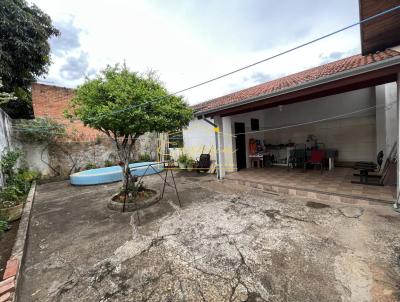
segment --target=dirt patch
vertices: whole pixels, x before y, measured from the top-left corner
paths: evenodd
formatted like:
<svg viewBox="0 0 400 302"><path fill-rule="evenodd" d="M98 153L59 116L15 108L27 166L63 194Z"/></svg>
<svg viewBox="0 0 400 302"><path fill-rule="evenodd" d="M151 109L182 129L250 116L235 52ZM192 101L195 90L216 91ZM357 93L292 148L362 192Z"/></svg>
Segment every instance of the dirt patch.
<svg viewBox="0 0 400 302"><path fill-rule="evenodd" d="M18 232L18 228L20 220L19 220L12 222L8 225L12 228L1 235L0 236L0 280L2 280L2 276L3 276L7 261L8 261L11 255L12 249Z"/></svg>

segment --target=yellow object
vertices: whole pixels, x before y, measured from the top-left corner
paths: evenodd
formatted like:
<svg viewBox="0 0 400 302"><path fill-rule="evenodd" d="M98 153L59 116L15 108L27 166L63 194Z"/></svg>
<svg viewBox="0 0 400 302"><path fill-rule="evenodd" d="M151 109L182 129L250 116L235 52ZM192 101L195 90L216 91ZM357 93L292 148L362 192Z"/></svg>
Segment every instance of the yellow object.
<svg viewBox="0 0 400 302"><path fill-rule="evenodd" d="M218 133L219 131L219 127L214 127L214 132Z"/></svg>

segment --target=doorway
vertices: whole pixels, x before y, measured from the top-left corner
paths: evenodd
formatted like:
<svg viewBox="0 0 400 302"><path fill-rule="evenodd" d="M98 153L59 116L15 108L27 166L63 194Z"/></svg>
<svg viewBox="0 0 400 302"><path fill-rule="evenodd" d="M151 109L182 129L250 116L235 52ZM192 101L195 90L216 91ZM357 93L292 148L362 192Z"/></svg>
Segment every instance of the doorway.
<svg viewBox="0 0 400 302"><path fill-rule="evenodd" d="M235 137L236 147L236 154L237 170L244 169L246 168L246 151L245 130L245 124L243 123L234 123L235 134L236 138Z"/></svg>

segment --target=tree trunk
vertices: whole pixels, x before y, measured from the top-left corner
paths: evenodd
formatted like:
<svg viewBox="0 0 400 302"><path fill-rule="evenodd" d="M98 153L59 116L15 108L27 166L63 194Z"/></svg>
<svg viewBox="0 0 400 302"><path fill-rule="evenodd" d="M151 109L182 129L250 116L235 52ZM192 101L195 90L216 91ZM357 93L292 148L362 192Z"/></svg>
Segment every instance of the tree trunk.
<svg viewBox="0 0 400 302"><path fill-rule="evenodd" d="M120 157L122 162L121 167L123 175L123 182L122 191L126 194L125 196L129 198L133 198L137 195L137 190L136 186L137 178L136 176L132 175L130 170L129 165L131 158L132 149L136 141L136 136L132 137L125 137L119 148Z"/></svg>

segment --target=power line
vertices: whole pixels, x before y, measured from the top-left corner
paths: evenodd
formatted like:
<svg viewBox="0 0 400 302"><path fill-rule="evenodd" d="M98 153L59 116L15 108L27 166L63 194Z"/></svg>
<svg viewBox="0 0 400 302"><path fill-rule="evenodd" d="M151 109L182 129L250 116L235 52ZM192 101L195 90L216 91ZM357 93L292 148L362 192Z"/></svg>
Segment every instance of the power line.
<svg viewBox="0 0 400 302"><path fill-rule="evenodd" d="M392 102L388 104L376 105L363 108L337 115L329 117L314 120L305 122L299 123L283 126L255 131L251 131L240 133L233 135L224 134L223 132L217 132L220 134L235 137L238 135L253 134L257 133L277 131L307 125L338 119L343 118L376 109L384 108L386 110L390 110L396 102ZM29 130L21 128L13 128L13 131L20 132L30 132L33 130Z"/></svg>
<svg viewBox="0 0 400 302"><path fill-rule="evenodd" d="M400 9L400 5L384 11L377 14L354 23L309 41L279 53L266 58L244 66L231 71L212 78L208 80L199 83L166 95L166 96L161 97L157 100L172 96L173 96L178 94L210 83L226 77L244 70L284 55L309 45L332 36L349 29L359 25L363 24L380 17L398 10ZM153 101L153 99L142 104L132 105L119 110L112 111L106 114L106 113L95 118L96 120L100 119L104 116L111 114L121 113L129 109L133 109L144 105Z"/></svg>

